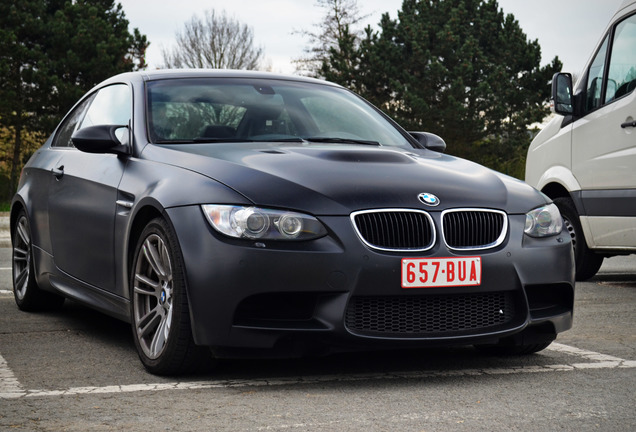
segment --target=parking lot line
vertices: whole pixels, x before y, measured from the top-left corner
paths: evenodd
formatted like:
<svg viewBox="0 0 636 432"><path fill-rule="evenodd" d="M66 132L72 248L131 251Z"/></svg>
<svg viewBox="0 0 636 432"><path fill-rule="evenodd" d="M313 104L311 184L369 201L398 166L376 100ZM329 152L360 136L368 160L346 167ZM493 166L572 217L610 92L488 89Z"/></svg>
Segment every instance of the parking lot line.
<svg viewBox="0 0 636 432"><path fill-rule="evenodd" d="M26 393L16 377L8 366L6 361L0 353L0 399L5 398L12 398L21 397L25 395Z"/></svg>
<svg viewBox="0 0 636 432"><path fill-rule="evenodd" d="M531 373L564 372L587 369L636 368L636 362L592 351L585 350L553 342L547 350L569 355L577 359L577 362L561 364L511 367L507 368L444 370L401 372L370 373L360 374L306 376L237 380L211 380L207 381L117 385L97 387L76 387L65 389L49 390L33 389L27 390L22 387L2 356L0 354L0 399L31 397L47 397L92 394L106 394L151 391L181 390L222 389L233 388L315 384L330 382L350 382L367 380L400 379L469 376L484 376Z"/></svg>

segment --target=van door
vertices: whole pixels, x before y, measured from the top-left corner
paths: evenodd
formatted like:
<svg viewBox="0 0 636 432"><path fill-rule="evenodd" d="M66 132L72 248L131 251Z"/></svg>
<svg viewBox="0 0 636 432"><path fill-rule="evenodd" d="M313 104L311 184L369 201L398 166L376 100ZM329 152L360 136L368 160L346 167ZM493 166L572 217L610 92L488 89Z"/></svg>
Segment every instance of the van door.
<svg viewBox="0 0 636 432"><path fill-rule="evenodd" d="M632 15L615 25L605 39L587 72L587 87L584 104L585 115L573 124L572 135L572 170L582 189L580 198L586 213L581 217L583 225L587 225L592 235L587 237L589 247L600 248L612 246L636 247L636 128L632 125L636 117L636 22L636 15ZM608 217L623 219L610 221Z"/></svg>

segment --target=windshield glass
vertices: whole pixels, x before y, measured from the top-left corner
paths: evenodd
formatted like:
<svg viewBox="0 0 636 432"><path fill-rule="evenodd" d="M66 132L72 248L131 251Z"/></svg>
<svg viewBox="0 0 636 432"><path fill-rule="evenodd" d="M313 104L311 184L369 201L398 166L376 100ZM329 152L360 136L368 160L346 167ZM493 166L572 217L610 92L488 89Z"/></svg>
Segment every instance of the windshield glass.
<svg viewBox="0 0 636 432"><path fill-rule="evenodd" d="M412 147L402 133L366 102L349 91L327 85L291 81L217 78L202 79L173 79L152 81L147 84L148 118L148 128L152 142L163 144L203 142L287 141L355 144Z"/></svg>

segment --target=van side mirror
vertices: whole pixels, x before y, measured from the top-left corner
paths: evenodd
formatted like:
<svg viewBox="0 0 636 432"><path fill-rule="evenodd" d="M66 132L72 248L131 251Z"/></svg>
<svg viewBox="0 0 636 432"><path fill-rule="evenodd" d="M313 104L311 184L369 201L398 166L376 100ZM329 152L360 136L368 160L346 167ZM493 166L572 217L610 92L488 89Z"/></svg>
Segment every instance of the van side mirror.
<svg viewBox="0 0 636 432"><path fill-rule="evenodd" d="M557 73L553 75L552 82L551 111L565 116L574 114L574 110L572 92L572 75L569 73Z"/></svg>
<svg viewBox="0 0 636 432"><path fill-rule="evenodd" d="M446 143L442 138L437 135L427 132L409 132L410 135L418 141L421 145L430 150L442 153L446 150Z"/></svg>

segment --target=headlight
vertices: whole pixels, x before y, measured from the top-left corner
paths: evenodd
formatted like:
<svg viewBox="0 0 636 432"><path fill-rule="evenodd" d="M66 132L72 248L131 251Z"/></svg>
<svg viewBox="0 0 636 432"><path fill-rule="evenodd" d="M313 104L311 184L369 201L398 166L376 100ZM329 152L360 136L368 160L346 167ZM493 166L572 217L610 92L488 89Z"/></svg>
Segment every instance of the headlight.
<svg viewBox="0 0 636 432"><path fill-rule="evenodd" d="M545 237L559 234L562 229L563 223L561 215L555 204L550 204L545 206L534 209L526 214L526 220L524 232L528 235L534 237Z"/></svg>
<svg viewBox="0 0 636 432"><path fill-rule="evenodd" d="M326 235L326 229L318 220L311 216L295 212L240 206L207 204L201 206L208 221L217 231L228 236L236 238L273 240L309 240Z"/></svg>

